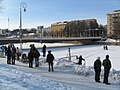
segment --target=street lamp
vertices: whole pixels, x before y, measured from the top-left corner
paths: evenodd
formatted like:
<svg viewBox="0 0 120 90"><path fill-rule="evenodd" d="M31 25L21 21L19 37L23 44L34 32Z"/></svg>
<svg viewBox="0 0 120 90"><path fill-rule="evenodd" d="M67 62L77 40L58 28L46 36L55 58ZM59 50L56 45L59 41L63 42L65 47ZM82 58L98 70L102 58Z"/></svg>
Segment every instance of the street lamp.
<svg viewBox="0 0 120 90"><path fill-rule="evenodd" d="M27 4L24 2L23 1L20 5L20 25L19 29L20 27L19 33L20 37L19 35L20 41L20 51L22 54L22 7L25 13L26 11Z"/></svg>

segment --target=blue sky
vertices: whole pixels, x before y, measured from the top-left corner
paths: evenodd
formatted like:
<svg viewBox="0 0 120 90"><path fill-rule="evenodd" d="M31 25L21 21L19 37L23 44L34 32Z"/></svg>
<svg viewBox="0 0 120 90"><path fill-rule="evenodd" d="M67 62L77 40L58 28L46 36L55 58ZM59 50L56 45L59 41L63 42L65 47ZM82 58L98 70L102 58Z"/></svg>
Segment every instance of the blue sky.
<svg viewBox="0 0 120 90"><path fill-rule="evenodd" d="M9 29L14 29L19 28L20 4L22 2L26 2L27 4L27 10L26 12L22 12L23 20L22 18L23 23L22 28L36 28L37 26L44 25L44 27L48 27L49 26L53 23L61 21L81 20L84 19L90 19L92 18L97 19L99 24L103 24L103 25L107 24L107 14L115 10L116 10L120 9L120 0L3 0L1 4L0 4L3 8L1 12L0 13L0 28L8 28L8 16L9 18Z"/></svg>

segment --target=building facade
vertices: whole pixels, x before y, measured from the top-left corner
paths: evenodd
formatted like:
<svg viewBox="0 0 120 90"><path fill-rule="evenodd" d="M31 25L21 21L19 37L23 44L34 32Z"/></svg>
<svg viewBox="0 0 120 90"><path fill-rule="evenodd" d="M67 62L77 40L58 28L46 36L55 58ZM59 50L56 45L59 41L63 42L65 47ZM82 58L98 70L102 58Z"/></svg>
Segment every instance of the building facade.
<svg viewBox="0 0 120 90"><path fill-rule="evenodd" d="M69 21L59 22L52 24L51 23L51 27L52 37L76 37L87 36L87 37L91 36L95 36L98 34L94 34L99 31L95 29L99 28L98 27L98 24L96 19L86 19L84 20L79 20Z"/></svg>
<svg viewBox="0 0 120 90"><path fill-rule="evenodd" d="M56 22L58 23L51 24L51 30L53 35L51 36L56 37L63 37L64 35L63 36L62 32L65 28L67 24L68 23L62 22Z"/></svg>
<svg viewBox="0 0 120 90"><path fill-rule="evenodd" d="M110 37L117 37L115 36L119 37L120 31L120 10L116 10L111 13L107 14L107 35Z"/></svg>

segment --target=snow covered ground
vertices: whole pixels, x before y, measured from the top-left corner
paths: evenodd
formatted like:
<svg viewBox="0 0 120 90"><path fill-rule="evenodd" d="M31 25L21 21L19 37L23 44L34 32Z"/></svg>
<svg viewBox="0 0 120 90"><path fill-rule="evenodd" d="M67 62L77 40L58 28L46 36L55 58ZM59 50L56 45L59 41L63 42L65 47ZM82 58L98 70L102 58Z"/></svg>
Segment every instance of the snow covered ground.
<svg viewBox="0 0 120 90"><path fill-rule="evenodd" d="M64 85L54 81L46 78L44 76L44 78L39 75L34 75L30 73L25 73L27 72L22 71L19 69L15 68L15 67L3 64L0 64L0 90L69 90L73 89Z"/></svg>
<svg viewBox="0 0 120 90"><path fill-rule="evenodd" d="M56 48L48 48L51 50L55 57L54 66L54 72L48 72L48 67L47 63L42 63L41 62L40 67L36 68L37 67L32 68L28 68L28 64L25 64L20 62L16 62L16 65L8 65L6 64L6 60L5 58L1 58L0 61L0 90L119 90L120 86L120 64L119 60L120 56L119 57L120 50L120 46L108 46L108 49L110 50L103 50L103 45L87 45L83 46L73 46L75 47L69 46L71 49L71 55L73 56L71 60L73 61L69 62L67 56L68 51L68 47ZM101 57L101 61L103 61L103 60L107 54L110 55L110 59L112 63L112 67L109 78L109 83L110 81L111 85L106 85L102 83L97 83L94 80L94 73L93 64L96 58L99 56ZM85 65L78 65L74 64L79 60L76 59L76 55L82 55L85 60ZM101 78L101 82L103 81L103 68L102 66ZM43 58L40 59L43 60Z"/></svg>

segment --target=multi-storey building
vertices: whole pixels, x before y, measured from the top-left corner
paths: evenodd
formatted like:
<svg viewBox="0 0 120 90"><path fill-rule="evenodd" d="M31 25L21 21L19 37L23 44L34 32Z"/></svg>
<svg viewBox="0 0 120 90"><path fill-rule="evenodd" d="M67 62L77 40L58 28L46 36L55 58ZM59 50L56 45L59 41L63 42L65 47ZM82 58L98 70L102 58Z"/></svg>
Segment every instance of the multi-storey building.
<svg viewBox="0 0 120 90"><path fill-rule="evenodd" d="M64 29L66 27L67 23L63 22L58 22L56 23L55 23L51 25L51 30L53 34L53 37L63 37L62 33L61 33Z"/></svg>
<svg viewBox="0 0 120 90"><path fill-rule="evenodd" d="M82 33L86 34L83 36L91 36L87 34L89 33L87 32L90 32L91 28L93 30L94 28L94 32L96 28L98 28L97 20L95 19L86 19L84 20L78 20L70 21L58 22L51 25L51 30L53 35L51 36L56 37L60 37L71 36L69 37L73 36L73 37L77 36L81 36L81 34L80 34L78 30L78 32L74 29L80 29L80 26L82 28L83 32ZM74 34L78 33L77 34L77 35ZM70 35L65 35L68 34ZM96 34L92 35L93 36ZM78 35L79 33L80 35Z"/></svg>
<svg viewBox="0 0 120 90"><path fill-rule="evenodd" d="M120 33L120 10L115 10L114 12L110 13L107 14L107 35L110 36L114 36L115 37L119 35Z"/></svg>

